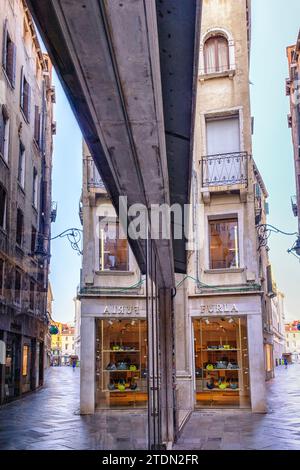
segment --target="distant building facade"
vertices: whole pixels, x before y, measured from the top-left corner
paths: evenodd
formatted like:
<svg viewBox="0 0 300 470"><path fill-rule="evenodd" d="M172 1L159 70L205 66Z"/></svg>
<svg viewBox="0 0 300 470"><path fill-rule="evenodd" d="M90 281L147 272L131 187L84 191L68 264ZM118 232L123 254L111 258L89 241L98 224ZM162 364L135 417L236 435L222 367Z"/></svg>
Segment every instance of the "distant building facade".
<svg viewBox="0 0 300 470"><path fill-rule="evenodd" d="M291 358L293 362L299 362L300 360L300 329L298 329L298 325L300 325L300 320L295 320L295 321L288 323L285 324L286 346L286 353L291 355Z"/></svg>
<svg viewBox="0 0 300 470"><path fill-rule="evenodd" d="M53 136L55 125L53 121L53 103L56 99L52 83L52 66L48 56L42 52L33 23L24 0L1 0L0 17L0 52L1 56L0 77L0 338L5 346L5 362L0 371L0 403L6 403L42 385L44 378L44 368L47 364L45 353L50 318L47 309L48 277L52 211L51 190L51 179Z"/></svg>
<svg viewBox="0 0 300 470"><path fill-rule="evenodd" d="M58 328L58 333L51 336L51 350L52 354L51 359L51 364L55 366L69 365L71 361L75 356L75 331L74 324L69 323L54 322L50 323Z"/></svg>
<svg viewBox="0 0 300 470"><path fill-rule="evenodd" d="M292 196L292 207L294 215L298 218L298 232L300 235L300 29L299 32L298 37L295 45L287 47L287 55L289 71L289 76L286 82L286 93L290 98L290 113L288 116L288 124L291 129L293 146L295 175L296 193L297 194ZM299 256L300 254L300 238L299 240Z"/></svg>

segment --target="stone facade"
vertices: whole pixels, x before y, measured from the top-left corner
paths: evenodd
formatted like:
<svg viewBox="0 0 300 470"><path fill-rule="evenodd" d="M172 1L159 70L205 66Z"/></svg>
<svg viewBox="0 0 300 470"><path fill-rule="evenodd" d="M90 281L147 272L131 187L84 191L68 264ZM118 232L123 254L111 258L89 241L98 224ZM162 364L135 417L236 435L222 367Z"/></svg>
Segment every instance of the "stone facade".
<svg viewBox="0 0 300 470"><path fill-rule="evenodd" d="M178 428L182 427L195 407L241 407L264 413L266 409L265 383L266 373L266 353L270 357L268 343L273 341L272 305L274 294L268 250L257 227L266 222L268 193L252 156L252 124L249 88L249 64L251 27L250 0L204 0L203 6L194 144L193 172L190 211L190 225L195 238L188 247L188 275L176 274L176 294L173 301L175 330L174 378L175 384L176 420ZM103 371L97 365L101 357L103 335L97 336L99 320L110 323L112 331L116 321L135 321L146 317L145 281L130 250L126 267L118 269L114 252L102 238L99 220L105 215L110 220L116 220L116 214L86 146L83 147L83 184L81 216L83 221L84 245L81 284L78 297L81 302L81 413L94 413L101 381L98 377ZM104 392L107 400L110 393L118 393L113 388ZM211 354L220 354L219 359L212 359ZM219 331L228 331L223 339Z"/></svg>
<svg viewBox="0 0 300 470"><path fill-rule="evenodd" d="M290 98L290 113L288 117L288 124L291 129L293 146L295 171L296 195L292 197L292 207L294 215L298 217L298 230L300 234L300 118L299 101L300 97L299 88L300 66L300 30L299 33L296 44L288 47L287 50L287 54L289 73L289 77L286 81L286 93Z"/></svg>
<svg viewBox="0 0 300 470"><path fill-rule="evenodd" d="M4 341L6 350L6 363L1 368L1 403L12 399L43 384L43 370L47 363L44 353L47 349L49 316L47 312L47 300L51 218L52 214L51 189L52 140L55 127L53 120L53 104L55 97L52 81L52 67L48 56L42 53L32 21L25 3L20 0L3 0L1 4L0 17L0 50L1 56L0 79L0 185L1 191L0 250L1 274L0 297L0 338Z"/></svg>

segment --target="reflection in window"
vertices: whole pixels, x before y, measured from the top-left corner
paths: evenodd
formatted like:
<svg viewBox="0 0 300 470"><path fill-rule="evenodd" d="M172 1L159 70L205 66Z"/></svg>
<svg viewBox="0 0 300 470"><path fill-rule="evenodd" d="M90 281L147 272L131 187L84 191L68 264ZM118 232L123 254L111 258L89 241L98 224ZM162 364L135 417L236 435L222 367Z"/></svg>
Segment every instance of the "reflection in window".
<svg viewBox="0 0 300 470"><path fill-rule="evenodd" d="M223 220L214 220L209 222L210 232L210 269L219 269L238 268L239 266L238 232L238 223L237 219L227 219Z"/></svg>
<svg viewBox="0 0 300 470"><path fill-rule="evenodd" d="M211 73L229 71L229 54L228 41L224 36L218 35L219 36L210 37L205 43L204 47L205 69L205 73Z"/></svg>
<svg viewBox="0 0 300 470"><path fill-rule="evenodd" d="M122 231L120 225L118 221L114 219L114 220L107 222L105 225L101 224L100 231L100 270L102 271L106 270L127 271L128 269L128 244L126 239L120 238Z"/></svg>

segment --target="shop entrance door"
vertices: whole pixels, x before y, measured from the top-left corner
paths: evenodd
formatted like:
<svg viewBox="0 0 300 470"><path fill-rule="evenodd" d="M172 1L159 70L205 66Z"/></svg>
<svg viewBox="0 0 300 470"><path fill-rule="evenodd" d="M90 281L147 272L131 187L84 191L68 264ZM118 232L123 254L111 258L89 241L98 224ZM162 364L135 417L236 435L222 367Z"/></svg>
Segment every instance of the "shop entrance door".
<svg viewBox="0 0 300 470"><path fill-rule="evenodd" d="M21 337L18 335L9 333L7 334L6 351L5 378L4 393L4 401L7 402L20 395L20 385L21 363Z"/></svg>

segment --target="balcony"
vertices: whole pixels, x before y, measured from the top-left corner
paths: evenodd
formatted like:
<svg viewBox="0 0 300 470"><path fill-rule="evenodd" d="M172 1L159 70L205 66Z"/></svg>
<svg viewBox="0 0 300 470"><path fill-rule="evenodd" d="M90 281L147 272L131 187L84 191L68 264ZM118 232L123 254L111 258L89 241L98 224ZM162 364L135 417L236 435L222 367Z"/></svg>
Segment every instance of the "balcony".
<svg viewBox="0 0 300 470"><path fill-rule="evenodd" d="M99 189L106 190L105 186L93 160L89 158L87 161L87 172L88 178L87 185L89 190L92 189Z"/></svg>
<svg viewBox="0 0 300 470"><path fill-rule="evenodd" d="M292 196L291 199L292 208L294 216L297 217L298 215L298 209L297 200L297 196L295 195L296 196Z"/></svg>
<svg viewBox="0 0 300 470"><path fill-rule="evenodd" d="M205 156L201 158L202 172L202 192L204 193L240 191L247 188L248 182L248 154L245 152L238 152L232 153Z"/></svg>

